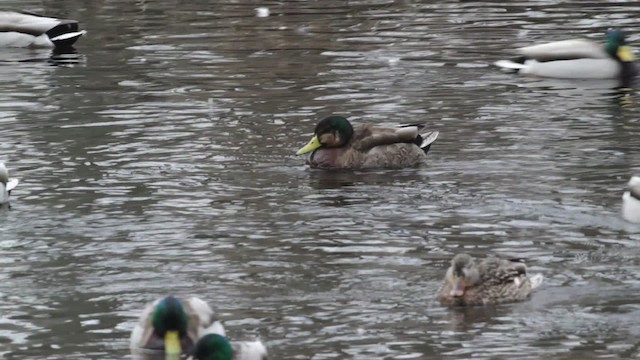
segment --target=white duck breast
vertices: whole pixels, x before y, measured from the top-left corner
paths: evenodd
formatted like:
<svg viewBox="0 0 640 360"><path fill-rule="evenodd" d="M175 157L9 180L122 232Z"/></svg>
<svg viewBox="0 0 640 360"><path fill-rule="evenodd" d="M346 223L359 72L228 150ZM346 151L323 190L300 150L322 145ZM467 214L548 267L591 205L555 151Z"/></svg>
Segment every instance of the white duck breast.
<svg viewBox="0 0 640 360"><path fill-rule="evenodd" d="M0 47L54 47L71 46L78 38L87 32L78 30L78 22L74 20L53 18L25 12L11 11L0 11Z"/></svg>

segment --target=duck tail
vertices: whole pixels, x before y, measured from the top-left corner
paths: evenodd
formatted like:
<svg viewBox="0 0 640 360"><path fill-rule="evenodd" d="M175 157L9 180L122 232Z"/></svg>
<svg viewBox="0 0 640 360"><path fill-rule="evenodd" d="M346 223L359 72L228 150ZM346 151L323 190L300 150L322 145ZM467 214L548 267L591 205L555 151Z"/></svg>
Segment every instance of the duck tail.
<svg viewBox="0 0 640 360"><path fill-rule="evenodd" d="M10 194L13 189L18 185L19 181L19 180L14 178L9 180L6 185L6 191Z"/></svg>
<svg viewBox="0 0 640 360"><path fill-rule="evenodd" d="M85 30L79 30L78 23L72 20L63 20L60 24L47 31L47 35L56 48L68 48L72 46L80 37L87 33Z"/></svg>
<svg viewBox="0 0 640 360"><path fill-rule="evenodd" d="M509 70L517 72L528 67L524 64L524 59L519 59L515 61L509 60L499 60L493 63L494 65L503 69Z"/></svg>
<svg viewBox="0 0 640 360"><path fill-rule="evenodd" d="M542 274L536 274L529 277L529 279L531 284L531 288L532 290L538 287L542 284L544 277Z"/></svg>
<svg viewBox="0 0 640 360"><path fill-rule="evenodd" d="M423 150L425 154L429 151L432 144L437 138L440 132L436 131L431 131L431 132L420 134L416 137L416 139L415 143Z"/></svg>

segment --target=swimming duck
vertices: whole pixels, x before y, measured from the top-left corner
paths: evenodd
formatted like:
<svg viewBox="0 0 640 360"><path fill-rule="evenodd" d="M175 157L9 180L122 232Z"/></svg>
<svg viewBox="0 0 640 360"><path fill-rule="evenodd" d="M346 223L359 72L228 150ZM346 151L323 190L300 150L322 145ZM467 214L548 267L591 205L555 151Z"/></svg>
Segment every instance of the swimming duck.
<svg viewBox="0 0 640 360"><path fill-rule="evenodd" d="M345 118L341 116L329 116L319 122L309 143L297 151L297 155L310 153L307 158L306 163L312 167L317 168L369 169L374 168L399 168L412 167L424 163L426 155L439 133L435 131L419 134L420 129L425 125L410 125L397 128L377 127L371 124L361 124L353 125Z"/></svg>
<svg viewBox="0 0 640 360"><path fill-rule="evenodd" d="M628 183L628 191L624 192L623 197L622 210L622 214L624 219L630 222L636 223L640 223L640 176L632 176Z"/></svg>
<svg viewBox="0 0 640 360"><path fill-rule="evenodd" d="M624 84L629 84L638 73L633 54L625 39L624 32L618 29L610 29L606 35L606 41L604 46L586 39L577 39L560 41L519 48L515 50L521 57L516 61L502 60L493 63L502 68L514 70L522 74L544 77L583 79L619 79Z"/></svg>
<svg viewBox="0 0 640 360"><path fill-rule="evenodd" d="M19 181L18 179L10 179L8 171L4 163L0 162L0 205L5 204L9 202L9 197L12 190L18 185Z"/></svg>
<svg viewBox="0 0 640 360"><path fill-rule="evenodd" d="M79 31L78 26L78 22L75 20L52 18L32 13L19 11L0 11L0 47L46 47L67 48L72 46L76 40L87 32L83 30Z"/></svg>
<svg viewBox="0 0 640 360"><path fill-rule="evenodd" d="M531 291L542 283L543 278L540 273L533 276L528 276L525 264L517 262L492 257L477 261L468 254L458 254L451 260L451 265L447 270L443 284L439 292L438 298L443 305L456 306L469 306L515 302L524 300L530 295Z"/></svg>
<svg viewBox="0 0 640 360"><path fill-rule="evenodd" d="M267 360L267 351L264 345L258 340L254 341L234 342L230 342L223 336L216 334L207 334L198 340L191 355L187 360Z"/></svg>
<svg viewBox="0 0 640 360"><path fill-rule="evenodd" d="M131 334L130 343L132 351L143 349L163 351L167 354L174 354L188 353L193 347L197 340L207 334L213 333L225 336L225 330L221 323L214 318L213 310L202 300L196 297L182 299L171 296L165 296L148 305L143 311L137 324Z"/></svg>

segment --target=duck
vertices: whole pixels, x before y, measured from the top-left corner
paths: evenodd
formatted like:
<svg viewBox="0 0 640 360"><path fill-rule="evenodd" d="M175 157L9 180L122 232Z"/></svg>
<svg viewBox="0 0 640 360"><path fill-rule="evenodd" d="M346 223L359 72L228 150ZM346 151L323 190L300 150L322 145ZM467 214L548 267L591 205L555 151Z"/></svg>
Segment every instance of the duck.
<svg viewBox="0 0 640 360"><path fill-rule="evenodd" d="M28 47L35 48L40 47L71 48L74 43L82 36L87 33L85 30L79 30L78 21L69 19L62 19L50 17L24 11L0 11L0 47Z"/></svg>
<svg viewBox="0 0 640 360"><path fill-rule="evenodd" d="M130 346L133 352L144 350L164 351L168 355L176 355L189 353L193 348L194 344L203 336L211 333L226 336L223 324L214 317L214 313L207 303L198 297L180 298L170 295L158 299L146 306L132 332L130 339Z"/></svg>
<svg viewBox="0 0 640 360"><path fill-rule="evenodd" d="M619 29L609 29L606 34L606 38L604 46L593 41L585 39L572 39L522 47L515 50L521 57L517 61L505 60L499 60L493 64L504 69L514 70L520 74L542 77L573 79L619 79L623 85L629 85L638 74L638 68L634 61L635 57L631 49L626 42L625 33Z"/></svg>
<svg viewBox="0 0 640 360"><path fill-rule="evenodd" d="M543 278L542 273L530 276L524 263L491 257L476 261L473 257L465 253L461 253L454 256L448 269L438 295L438 299L443 305L454 306L471 306L497 304L522 301L529 297L533 289L537 288L542 282Z"/></svg>
<svg viewBox="0 0 640 360"><path fill-rule="evenodd" d="M231 342L224 336L217 334L207 334L198 340L191 354L187 360L268 360L268 354L265 346L260 340L236 342Z"/></svg>
<svg viewBox="0 0 640 360"><path fill-rule="evenodd" d="M9 173L4 163L0 162L0 205L9 203L11 191L19 184L19 180L14 178L13 179L9 178Z"/></svg>
<svg viewBox="0 0 640 360"><path fill-rule="evenodd" d="M313 168L338 169L371 169L392 168L397 169L417 166L424 163L427 154L433 142L437 139L439 132L435 131L419 133L425 125L421 124L407 125L396 128L375 126L371 124L352 124L344 116L332 115L321 120L315 127L314 134L309 142L297 151L296 155L308 154L306 164Z"/></svg>
<svg viewBox="0 0 640 360"><path fill-rule="evenodd" d="M628 190L623 194L622 201L622 214L624 219L629 222L636 223L640 223L640 176L632 176L628 183Z"/></svg>

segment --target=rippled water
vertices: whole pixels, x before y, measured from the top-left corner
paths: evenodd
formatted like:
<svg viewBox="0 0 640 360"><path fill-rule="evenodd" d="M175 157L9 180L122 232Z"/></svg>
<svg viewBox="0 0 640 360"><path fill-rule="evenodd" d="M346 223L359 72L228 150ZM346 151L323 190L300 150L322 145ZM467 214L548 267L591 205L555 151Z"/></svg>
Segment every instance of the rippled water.
<svg viewBox="0 0 640 360"><path fill-rule="evenodd" d="M121 359L128 356L128 336L143 304L167 293L199 295L214 305L232 338L262 337L274 359L552 358L557 359L632 358L640 355L640 271L640 229L619 219L620 196L630 175L640 172L638 138L640 123L636 96L616 93L603 83L522 79L488 66L514 46L581 35L599 39L608 26L624 26L633 45L640 41L639 1L539 1L506 2L338 1L148 1L10 0L5 6L79 19L88 32L69 61L51 61L48 51L2 49L0 62L0 155L21 183L13 194L13 207L0 212L0 356L9 359ZM352 120L379 123L426 122L441 133L425 167L400 171L326 172L308 170L293 152L306 141L318 119L331 113L348 114ZM452 310L440 306L434 299L450 257L457 252L525 257L532 270L547 276L542 288L528 302L491 308ZM269 6L270 17L255 17L256 6Z"/></svg>

